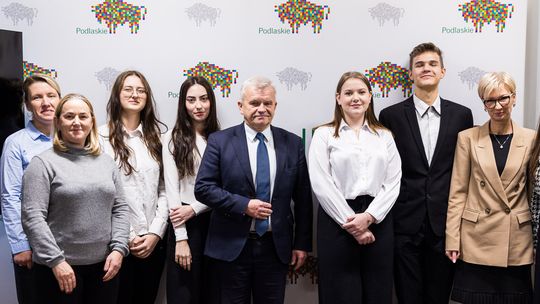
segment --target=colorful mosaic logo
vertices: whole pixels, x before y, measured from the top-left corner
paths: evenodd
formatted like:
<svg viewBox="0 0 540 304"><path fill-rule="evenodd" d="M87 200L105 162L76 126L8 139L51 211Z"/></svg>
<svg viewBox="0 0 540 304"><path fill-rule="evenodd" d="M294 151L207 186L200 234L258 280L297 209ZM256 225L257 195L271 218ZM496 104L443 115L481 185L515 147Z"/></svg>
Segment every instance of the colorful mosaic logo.
<svg viewBox="0 0 540 304"><path fill-rule="evenodd" d="M297 33L301 25L307 25L310 21L313 28L313 32L318 34L321 30L323 20L327 20L331 9L326 5L318 5L306 0L289 0L286 2L275 6L275 12L277 12L282 23L288 22L289 25L294 33Z"/></svg>
<svg viewBox="0 0 540 304"><path fill-rule="evenodd" d="M494 23L498 32L503 32L506 25L506 20L512 17L512 13L514 12L514 4L509 4L501 3L494 0L472 0L472 1L459 5L459 10L462 14L462 16L467 23L471 20L475 28L475 32L482 32L483 25Z"/></svg>
<svg viewBox="0 0 540 304"><path fill-rule="evenodd" d="M188 77L195 76L201 76L208 80L212 86L213 89L216 89L219 85L223 97L229 97L231 90L232 84L236 84L236 81L238 77L238 72L235 70L228 70L220 67L214 64L207 62L199 62L195 67L185 70L184 71L184 76Z"/></svg>
<svg viewBox="0 0 540 304"><path fill-rule="evenodd" d="M388 4L383 2L378 4L375 6L368 9L372 19L377 19L380 27L382 27L386 21L393 21L393 26L398 26L400 19L404 14L404 9L402 8L394 7Z"/></svg>
<svg viewBox="0 0 540 304"><path fill-rule="evenodd" d="M18 24L19 21L26 20L29 26L33 24L34 19L37 15L38 12L36 8L27 7L19 3L14 2L1 8L6 18L10 18L14 26Z"/></svg>
<svg viewBox="0 0 540 304"><path fill-rule="evenodd" d="M195 3L195 4L187 8L185 11L189 19L194 19L197 27L200 27L203 21L208 21L211 26L215 26L217 20L220 16L221 10L218 8L214 8L201 3Z"/></svg>
<svg viewBox="0 0 540 304"><path fill-rule="evenodd" d="M372 86L377 85L382 93L382 97L387 97L391 89L395 90L399 87L401 87L403 91L403 96L406 97L410 96L412 93L412 82L409 76L409 71L405 68L393 63L389 62L381 62L377 67L370 69L366 70L366 77L369 79Z"/></svg>
<svg viewBox="0 0 540 304"><path fill-rule="evenodd" d="M301 71L292 67L288 67L281 71L276 74L281 84L286 84L287 90L292 90L292 87L296 85L300 85L301 90L305 90L307 87L307 83L311 80L312 74L308 72Z"/></svg>
<svg viewBox="0 0 540 304"><path fill-rule="evenodd" d="M468 68L458 73L459 78L461 79L462 83L466 83L468 86L469 90L472 90L478 83L481 78L486 72L476 67L468 67Z"/></svg>
<svg viewBox="0 0 540 304"><path fill-rule="evenodd" d="M58 75L56 70L54 69L48 69L41 67L36 64L30 62L24 61L23 62L23 77L25 78L32 75L37 74L41 74L49 76L55 78L57 78Z"/></svg>
<svg viewBox="0 0 540 304"><path fill-rule="evenodd" d="M118 26L123 26L124 24L128 24L131 32L131 34L136 34L140 27L141 20L144 20L148 10L143 6L138 6L127 3L122 0L105 0L105 1L92 7L92 11L100 24L105 23L108 29L110 34L115 34Z"/></svg>

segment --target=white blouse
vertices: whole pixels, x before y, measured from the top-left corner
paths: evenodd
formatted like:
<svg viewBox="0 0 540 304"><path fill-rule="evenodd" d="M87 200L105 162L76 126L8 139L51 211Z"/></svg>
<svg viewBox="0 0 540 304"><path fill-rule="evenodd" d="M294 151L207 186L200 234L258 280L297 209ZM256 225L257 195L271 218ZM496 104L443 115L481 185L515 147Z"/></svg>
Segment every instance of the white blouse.
<svg viewBox="0 0 540 304"><path fill-rule="evenodd" d="M327 126L319 127L313 135L309 152L309 173L313 190L323 210L340 225L346 224L347 218L355 214L354 210L347 204L346 199L354 199L358 196L367 195L375 197L366 211L374 217L377 223L381 222L391 209L399 194L401 174L401 160L391 133L387 130L372 130L365 122L358 135L343 120L340 125L338 138L334 137L334 127Z"/></svg>
<svg viewBox="0 0 540 304"><path fill-rule="evenodd" d="M144 142L143 135L142 125L139 125L136 130L130 131L123 129L124 135L124 142L132 151L129 161L135 170L130 175L126 175L123 169L121 169L121 174L124 190L130 211L130 233L129 238L130 242L137 236L153 233L163 239L167 226L168 214L164 183L160 178L160 170L159 163L153 158ZM109 130L107 125L104 125L99 128L99 132L103 150L112 157L115 157L114 151L109 140ZM119 166L119 159L115 159L116 162Z"/></svg>
<svg viewBox="0 0 540 304"><path fill-rule="evenodd" d="M175 151L171 141L172 135L172 129L166 133L162 136L163 150L162 154L164 169L164 177L168 206L169 209L176 207L182 206L182 204L189 204L194 210L196 215L209 210L210 208L196 200L194 194L194 189L196 176L192 176L186 177L181 180L179 178L177 168L172 151ZM196 137L196 145L199 152L195 151L195 173L198 172L201 159L206 147L206 141L201 135L197 134ZM175 233L176 241L184 240L188 239L187 231L184 224L174 229Z"/></svg>

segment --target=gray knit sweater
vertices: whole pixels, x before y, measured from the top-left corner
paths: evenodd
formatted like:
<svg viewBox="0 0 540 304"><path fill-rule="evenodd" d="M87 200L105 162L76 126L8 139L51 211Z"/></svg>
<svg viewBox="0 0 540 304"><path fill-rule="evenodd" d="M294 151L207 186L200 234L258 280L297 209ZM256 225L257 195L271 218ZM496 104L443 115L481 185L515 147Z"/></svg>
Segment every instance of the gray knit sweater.
<svg viewBox="0 0 540 304"><path fill-rule="evenodd" d="M23 178L22 205L22 225L32 247L34 261L52 268L63 261L67 261L71 265L89 265L104 261L111 250L119 251L124 256L128 254L129 208L124 198L123 189L116 164L110 156L103 153L98 156L89 155L85 150L72 149L65 153L50 149L33 158L26 171Z"/></svg>

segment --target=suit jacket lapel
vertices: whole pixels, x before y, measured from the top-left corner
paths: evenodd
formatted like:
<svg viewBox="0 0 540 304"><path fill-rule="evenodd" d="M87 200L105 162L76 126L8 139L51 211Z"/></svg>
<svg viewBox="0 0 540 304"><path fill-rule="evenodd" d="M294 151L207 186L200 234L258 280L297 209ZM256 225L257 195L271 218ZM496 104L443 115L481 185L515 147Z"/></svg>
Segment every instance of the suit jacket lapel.
<svg viewBox="0 0 540 304"><path fill-rule="evenodd" d="M412 96L404 104L405 114L408 120L414 140L416 144L425 166L429 168L423 144L416 114L416 111Z"/></svg>
<svg viewBox="0 0 540 304"><path fill-rule="evenodd" d="M495 192L506 205L510 204L509 203L500 178L498 173L493 149L492 144L489 133L489 121L480 127L477 142L475 148L477 161L486 178L488 183L491 185Z"/></svg>
<svg viewBox="0 0 540 304"><path fill-rule="evenodd" d="M285 165L285 161L287 154L287 146L285 135L277 129L271 126L272 135L274 140L274 145L276 156L276 173L274 183L274 189L276 189L275 185L277 185L280 177Z"/></svg>
<svg viewBox="0 0 540 304"><path fill-rule="evenodd" d="M505 167L501 176L501 180L504 188L506 189L517 174L523 166L523 161L525 158L526 147L525 142L523 136L523 130L512 121L513 129L513 137L511 142L508 156Z"/></svg>
<svg viewBox="0 0 540 304"><path fill-rule="evenodd" d="M233 140L233 146L236 152L237 159L244 174L254 193L255 193L255 187L253 183L253 175L251 169L248 150L247 146L247 142L244 124L243 123L235 127Z"/></svg>
<svg viewBox="0 0 540 304"><path fill-rule="evenodd" d="M452 120L451 115L453 114L450 112L448 112L447 108L448 104L447 101L441 98L441 111L440 116L441 114L440 122L439 131L436 144L434 153L432 159L431 164L434 164L439 151L445 147L445 143L447 131L447 126Z"/></svg>

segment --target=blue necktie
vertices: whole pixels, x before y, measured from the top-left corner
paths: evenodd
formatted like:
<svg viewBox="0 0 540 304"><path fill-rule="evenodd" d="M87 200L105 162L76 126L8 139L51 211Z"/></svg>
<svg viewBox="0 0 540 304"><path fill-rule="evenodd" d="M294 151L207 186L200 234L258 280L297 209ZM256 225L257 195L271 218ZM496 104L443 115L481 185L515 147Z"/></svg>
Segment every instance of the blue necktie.
<svg viewBox="0 0 540 304"><path fill-rule="evenodd" d="M270 173L269 158L264 135L261 133L257 133L255 138L259 140L257 151L256 191L256 198L267 203L270 202ZM255 230L258 235L261 236L268 230L269 222L268 218L264 219L256 219L255 226Z"/></svg>

